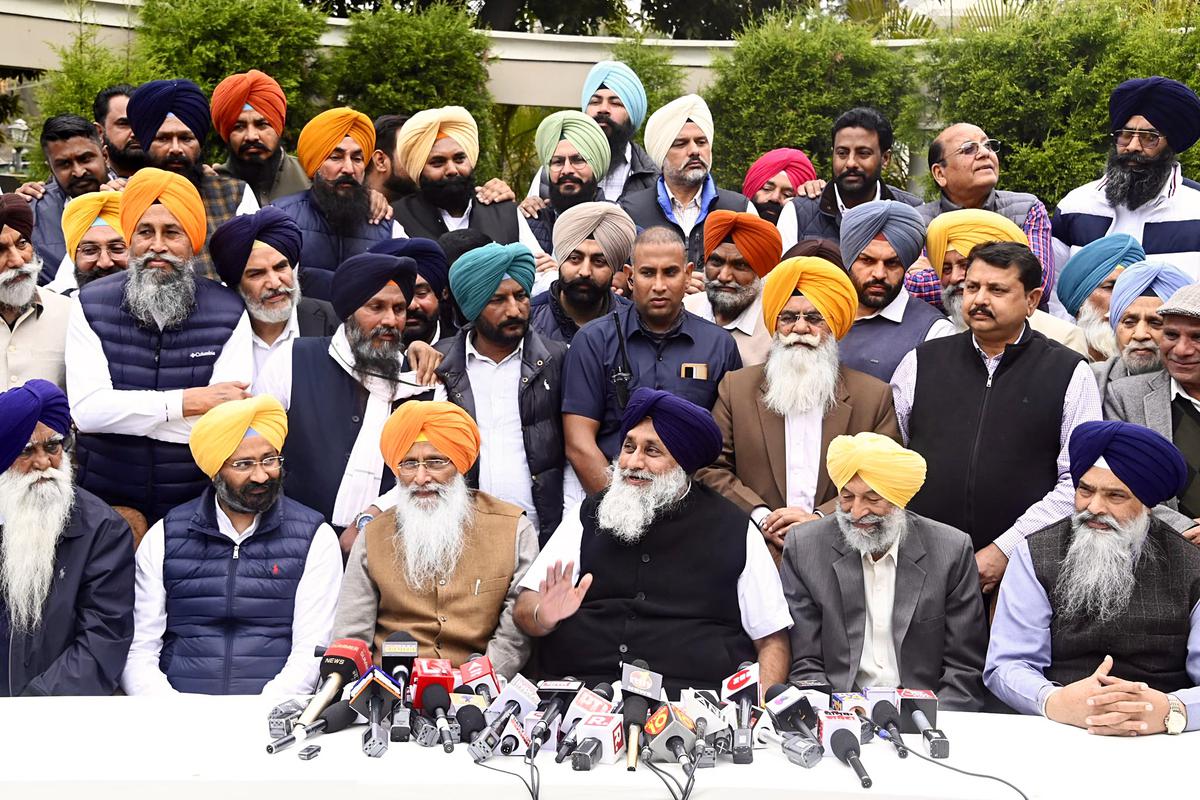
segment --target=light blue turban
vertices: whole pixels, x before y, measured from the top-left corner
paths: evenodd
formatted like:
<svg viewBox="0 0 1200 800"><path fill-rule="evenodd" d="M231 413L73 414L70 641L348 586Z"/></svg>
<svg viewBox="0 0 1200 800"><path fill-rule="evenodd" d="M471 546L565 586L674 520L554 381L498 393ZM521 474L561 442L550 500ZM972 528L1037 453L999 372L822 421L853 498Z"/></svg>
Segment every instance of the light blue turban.
<svg viewBox="0 0 1200 800"><path fill-rule="evenodd" d="M877 235L882 234L897 253L906 269L919 258L925 243L926 229L920 214L912 207L902 202L887 200L876 200L859 205L846 211L842 217L840 232L840 248L844 262L848 269L868 245Z"/></svg>
<svg viewBox="0 0 1200 800"><path fill-rule="evenodd" d="M491 243L467 252L456 260L450 268L449 279L451 293L467 319L474 322L504 279L509 277L517 281L527 293L531 292L535 277L535 259L529 248L519 243L505 245Z"/></svg>
<svg viewBox="0 0 1200 800"><path fill-rule="evenodd" d="M1134 263L1122 271L1116 281L1112 292L1110 306L1110 322L1115 332L1123 314L1136 299L1151 292L1165 303L1175 291L1192 283L1191 278L1177 267L1167 263L1147 260Z"/></svg>
<svg viewBox="0 0 1200 800"><path fill-rule="evenodd" d="M581 99L581 110L586 113L590 98L602 85L615 93L625 105L635 130L641 127L648 109L647 97L642 82L629 66L619 61L601 61L592 68L583 83Z"/></svg>
<svg viewBox="0 0 1200 800"><path fill-rule="evenodd" d="M1072 256L1059 272L1055 291L1066 310L1073 316L1077 316L1084 302L1116 267L1127 267L1146 258L1143 248L1135 238L1127 234L1111 234L1089 243Z"/></svg>

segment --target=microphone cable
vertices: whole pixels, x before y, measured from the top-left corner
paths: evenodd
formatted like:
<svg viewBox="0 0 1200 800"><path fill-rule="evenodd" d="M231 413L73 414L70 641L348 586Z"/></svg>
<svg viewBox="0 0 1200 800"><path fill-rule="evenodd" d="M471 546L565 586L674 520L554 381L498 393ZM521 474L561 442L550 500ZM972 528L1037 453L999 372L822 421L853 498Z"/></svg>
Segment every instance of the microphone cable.
<svg viewBox="0 0 1200 800"><path fill-rule="evenodd" d="M529 792L532 800L538 800L538 796L533 786L521 775L515 772L489 765L482 762L474 762L479 766L501 774L510 776L519 780Z"/></svg>
<svg viewBox="0 0 1200 800"><path fill-rule="evenodd" d="M1029 800L1028 796L1014 784L1000 777L988 774L973 772L945 763L944 760L933 759L920 753L917 749L909 748L908 752L924 761L943 767L967 776L991 780L998 782L1009 787L1025 800ZM876 732L880 737L890 740L891 736L887 732L876 727Z"/></svg>

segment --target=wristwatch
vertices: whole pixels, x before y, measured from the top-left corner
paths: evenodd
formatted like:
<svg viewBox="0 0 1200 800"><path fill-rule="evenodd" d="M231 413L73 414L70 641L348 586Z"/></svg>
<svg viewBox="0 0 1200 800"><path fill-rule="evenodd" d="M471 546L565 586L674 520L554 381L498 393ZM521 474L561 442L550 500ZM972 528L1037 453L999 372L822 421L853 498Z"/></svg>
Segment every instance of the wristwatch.
<svg viewBox="0 0 1200 800"><path fill-rule="evenodd" d="M354 527L360 532L374 519L374 516L368 513L363 512L356 517L353 522Z"/></svg>
<svg viewBox="0 0 1200 800"><path fill-rule="evenodd" d="M1187 715L1185 706L1175 695L1167 695L1169 709L1164 721L1165 727L1165 732L1169 735L1177 735L1183 732L1187 723Z"/></svg>

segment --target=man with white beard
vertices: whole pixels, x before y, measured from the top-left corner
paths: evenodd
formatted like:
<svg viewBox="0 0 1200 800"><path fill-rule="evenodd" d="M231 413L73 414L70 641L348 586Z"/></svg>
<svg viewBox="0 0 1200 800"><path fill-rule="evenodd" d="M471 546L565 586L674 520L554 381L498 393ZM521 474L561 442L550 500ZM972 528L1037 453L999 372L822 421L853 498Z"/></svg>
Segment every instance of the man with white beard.
<svg viewBox="0 0 1200 800"><path fill-rule="evenodd" d="M982 678L987 629L970 538L965 533L906 510L905 506L924 482L926 461L918 454L879 434L865 432L852 436L838 436L830 443L826 460L831 479L840 492L833 516L795 528L787 535L780 575L791 611L792 680L813 680L839 687L918 686L936 690L940 706L954 710L982 711L985 695Z"/></svg>
<svg viewBox="0 0 1200 800"><path fill-rule="evenodd" d="M400 406L387 420L380 441L381 452L399 487L396 505L371 521L354 541L344 576L333 629L335 638L350 637L372 642L376 660L382 644L392 632L407 631L418 641L420 657L449 659L456 668L477 652L489 656L496 672L510 678L522 668L529 655L529 640L513 622L519 583L537 554L538 533L520 507L468 488L464 477L479 456L479 428L466 411L451 403L436 401L410 401Z"/></svg>
<svg viewBox="0 0 1200 800"><path fill-rule="evenodd" d="M65 298L36 286L43 262L32 242L34 220L30 205L18 194L0 194L0 323L0 390L19 386L34 378L49 380L60 387L65 385L64 353L70 302Z"/></svg>
<svg viewBox="0 0 1200 800"><path fill-rule="evenodd" d="M839 363L837 341L853 323L858 298L853 285L843 270L820 257L799 257L782 261L765 279L761 319L773 343L766 363L727 373L720 385L713 415L722 433L723 445L717 460L697 473L696 479L728 498L751 515L776 558L782 550L785 536L792 526L835 511L838 492L825 469L825 452L834 436L871 431L899 440L900 434L888 385L879 380Z"/></svg>
<svg viewBox="0 0 1200 800"><path fill-rule="evenodd" d="M123 668L133 633L134 570L133 541L128 525L96 496L72 485L72 467L69 454L71 423L66 396L53 383L37 379L0 394L0 696L39 695L112 695Z"/></svg>
<svg viewBox="0 0 1200 800"><path fill-rule="evenodd" d="M791 623L776 568L759 532L743 510L690 476L719 455L721 433L708 410L668 392L641 387L633 392L622 419L620 452L611 469L608 485L566 516L522 581L515 616L518 626L531 636L540 638L538 670L548 677L574 676L588 684L619 679L621 663L643 657L663 678L664 690L673 695L687 687L714 689L746 660L759 662L763 686L785 680L790 662L787 633Z"/></svg>
<svg viewBox="0 0 1200 800"><path fill-rule="evenodd" d="M1071 475L1076 488L1073 515L1033 534L1017 546L1001 587L984 674L985 685L1000 699L1021 713L1036 714L1101 735L1138 736L1165 732L1171 735L1200 728L1200 550L1150 514L1150 509L1184 490L1190 470L1181 453L1164 437L1144 427L1119 421L1086 422L1077 427L1070 440Z"/></svg>
<svg viewBox="0 0 1200 800"><path fill-rule="evenodd" d="M1119 354L1112 326L1109 321L1109 306L1113 287L1120 272L1135 263L1145 259L1146 255L1140 243L1129 234L1110 234L1088 244L1073 255L1060 270L1055 289L1058 298L1067 312L1075 318L1087 341L1090 361L1102 362Z"/></svg>

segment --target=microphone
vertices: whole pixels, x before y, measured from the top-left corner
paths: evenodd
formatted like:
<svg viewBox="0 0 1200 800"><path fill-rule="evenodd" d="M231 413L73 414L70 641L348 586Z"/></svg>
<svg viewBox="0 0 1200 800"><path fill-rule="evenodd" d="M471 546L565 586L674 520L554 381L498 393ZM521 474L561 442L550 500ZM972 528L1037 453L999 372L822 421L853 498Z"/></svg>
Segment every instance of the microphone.
<svg viewBox="0 0 1200 800"><path fill-rule="evenodd" d="M458 709L455 716L460 728L460 740L464 743L470 744L486 729L486 723L483 711L474 705L467 705Z"/></svg>
<svg viewBox="0 0 1200 800"><path fill-rule="evenodd" d="M933 727L922 711L918 710L912 712L912 719L924 739L927 750L931 758L940 759L948 758L949 741L945 734L940 730Z"/></svg>
<svg viewBox="0 0 1200 800"><path fill-rule="evenodd" d="M419 645L416 639L406 631L397 631L389 636L381 645L381 664L383 671L389 675L400 689L400 701L394 705L391 722L390 740L394 742L407 742L411 735L411 711L406 704L407 691L414 662L419 652Z"/></svg>
<svg viewBox="0 0 1200 800"><path fill-rule="evenodd" d="M555 763L561 763L569 756L576 746L577 740L575 729L581 719L590 714L610 712L612 708L611 701L614 695L613 687L607 683L602 683L591 689L581 689L564 713L560 728L563 737L555 756Z"/></svg>
<svg viewBox="0 0 1200 800"><path fill-rule="evenodd" d="M738 726L734 733L733 748L733 760L735 764L747 764L753 762L753 732L752 707L759 702L759 667L758 663L744 662L736 673L726 678L721 687L721 699L737 704L738 712Z"/></svg>
<svg viewBox="0 0 1200 800"><path fill-rule="evenodd" d="M859 756L861 751L858 739L848 730L843 728L834 731L831 738L831 748L834 756L843 763L853 768L860 781L863 788L871 788L872 780L861 763Z"/></svg>
<svg viewBox="0 0 1200 800"><path fill-rule="evenodd" d="M562 715L573 697L585 688L582 682L571 678L560 680L543 680L537 684L539 696L550 695L542 709L540 717L530 732L531 747L530 758L534 757L554 732L552 727Z"/></svg>
<svg viewBox="0 0 1200 800"><path fill-rule="evenodd" d="M485 712L485 718L490 719L490 724L468 748L474 761L480 763L490 758L502 742L506 725L518 713L522 718L536 708L538 703L537 689L528 679L518 673L506 686Z"/></svg>
<svg viewBox="0 0 1200 800"><path fill-rule="evenodd" d="M449 706L448 696L454 687L454 680L451 662L445 659L418 658L414 661L412 672L413 709L419 711L424 709L423 697L426 688L432 685L439 685L444 688L447 701L446 706Z"/></svg>
<svg viewBox="0 0 1200 800"><path fill-rule="evenodd" d="M767 712L776 720L776 724L784 731L797 731L811 741L819 743L819 738L812 729L810 722L816 725L816 715L808 698L803 691L795 687L782 684L777 684L770 687L765 694Z"/></svg>
<svg viewBox="0 0 1200 800"><path fill-rule="evenodd" d="M908 750L903 741L898 725L900 718L899 713L895 705L889 701L880 701L875 706L872 712L872 722L887 732L889 738L894 745L900 758L907 758Z"/></svg>
<svg viewBox="0 0 1200 800"><path fill-rule="evenodd" d="M637 659L623 664L621 683L623 697L631 693L640 695L647 699L648 703L656 706L662 700L662 686L663 676L659 673L652 671L645 660Z"/></svg>
<svg viewBox="0 0 1200 800"><path fill-rule="evenodd" d="M649 703L646 697L636 693L623 693L624 702L623 715L623 724L626 731L627 753L627 771L635 771L638 765L639 745L642 729L645 724L649 711Z"/></svg>
<svg viewBox="0 0 1200 800"><path fill-rule="evenodd" d="M302 741L314 735L321 733L332 733L342 730L354 722L357 718L357 714L350 706L348 701L339 701L328 706L313 723L303 726L299 725L295 726L290 734L281 737L266 745L267 754L274 754L286 748L297 741Z"/></svg>
<svg viewBox="0 0 1200 800"><path fill-rule="evenodd" d="M780 734L771 730L766 730L757 734L761 740L779 745L790 762L806 768L811 768L821 761L823 754L823 749L819 743L807 739L802 735L794 733Z"/></svg>
<svg viewBox="0 0 1200 800"><path fill-rule="evenodd" d="M461 686L470 688L473 692L485 698L490 704L500 692L499 684L491 661L487 656L479 654L472 654L469 660L459 667Z"/></svg>
<svg viewBox="0 0 1200 800"><path fill-rule="evenodd" d="M612 713L590 715L580 720L576 729L580 740L579 744L571 754L573 770L588 771L597 764L611 764L619 760L620 754L625 747L623 719L620 715Z"/></svg>
<svg viewBox="0 0 1200 800"><path fill-rule="evenodd" d="M370 649L366 642L356 639L337 639L329 646L321 657L320 674L321 681L316 692L296 721L296 725L305 726L311 725L325 709L339 697L343 687L356 681L371 668L372 662Z"/></svg>
<svg viewBox="0 0 1200 800"><path fill-rule="evenodd" d="M443 748L446 753L451 753L454 749L454 744L446 712L450 704L449 693L444 685L440 683L428 683L421 693L421 705L426 711L434 714L436 724Z"/></svg>
<svg viewBox="0 0 1200 800"><path fill-rule="evenodd" d="M732 727L718 706L716 700L710 693L697 691L693 689L684 689L680 695L680 705L686 714L694 720L697 738L692 754L693 761L697 768L715 767L717 752L730 752L732 748Z"/></svg>
<svg viewBox="0 0 1200 800"><path fill-rule="evenodd" d="M860 744L868 744L874 736L875 726L869 716L869 708L871 704L864 693L858 692L836 692L832 694L831 708L855 715L860 722Z"/></svg>
<svg viewBox="0 0 1200 800"><path fill-rule="evenodd" d="M685 773L690 775L695 768L690 752L696 741L695 723L677 707L665 702L645 723L645 732L650 741L646 751L652 760L674 761L682 766Z"/></svg>
<svg viewBox="0 0 1200 800"><path fill-rule="evenodd" d="M948 758L949 742L945 734L936 727L938 706L937 697L932 691L927 690L899 689L901 717L901 733L920 733L931 758Z"/></svg>
<svg viewBox="0 0 1200 800"><path fill-rule="evenodd" d="M363 733L362 748L364 753L370 757L380 757L387 750L390 733L388 723L397 704L401 703L403 688L378 667L373 666L353 688L350 695L350 707L357 713L368 719L368 729Z"/></svg>

